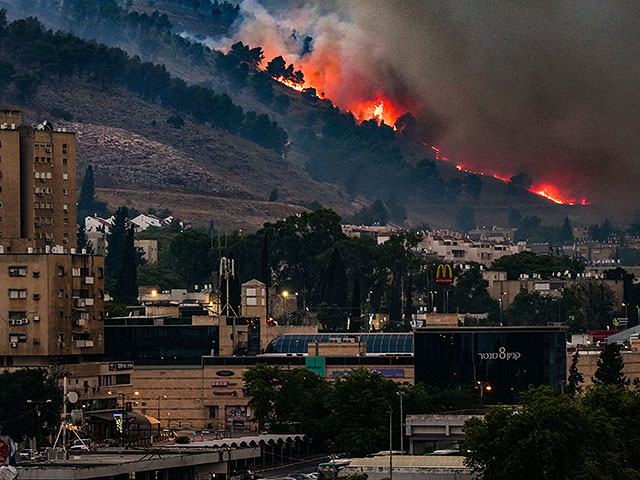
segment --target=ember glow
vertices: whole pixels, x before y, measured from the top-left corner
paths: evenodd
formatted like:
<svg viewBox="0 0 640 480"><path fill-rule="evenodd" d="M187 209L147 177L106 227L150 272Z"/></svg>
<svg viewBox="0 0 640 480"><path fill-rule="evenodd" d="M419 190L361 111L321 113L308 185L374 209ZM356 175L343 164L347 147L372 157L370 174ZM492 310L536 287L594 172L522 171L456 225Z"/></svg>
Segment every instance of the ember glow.
<svg viewBox="0 0 640 480"><path fill-rule="evenodd" d="M355 118L360 122L373 119L390 126L396 129L395 122L402 113L394 108L390 100L378 96L375 100L360 102L350 109ZM534 183L528 190L535 194L559 205L590 205L586 198L577 199L569 198L561 193L559 188L548 182ZM500 181L509 183L511 175L506 175L475 170L470 169L461 164L455 164L456 169L465 173L483 176L491 176ZM317 93L323 89L305 83L298 84L279 76L275 80L301 93L305 88L315 88ZM430 146L437 160L449 162L450 158L444 156L439 148L435 146ZM322 97L316 94L320 99Z"/></svg>
<svg viewBox="0 0 640 480"><path fill-rule="evenodd" d="M548 200L560 205L590 205L586 198L577 199L573 198L568 198L561 193L559 188L549 183L533 184L528 190L529 191ZM462 171L466 173L483 176L491 176L498 180L502 181L506 183L510 182L510 176L503 176L492 173L491 174L466 168L460 164L455 165L457 170ZM435 154L436 158L443 161L449 161L448 157L443 157L439 148L431 145L431 148Z"/></svg>

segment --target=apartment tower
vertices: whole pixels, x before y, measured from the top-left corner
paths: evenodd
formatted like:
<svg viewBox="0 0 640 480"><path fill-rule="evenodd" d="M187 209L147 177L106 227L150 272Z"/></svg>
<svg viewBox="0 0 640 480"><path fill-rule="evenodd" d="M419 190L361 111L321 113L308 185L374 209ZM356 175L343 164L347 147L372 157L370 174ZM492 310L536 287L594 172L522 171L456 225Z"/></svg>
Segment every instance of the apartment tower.
<svg viewBox="0 0 640 480"><path fill-rule="evenodd" d="M0 366L46 365L59 361L78 361L103 353L104 258L77 251L77 227L76 146L75 135L63 129L54 129L50 123L44 121L35 127L22 124L20 111L0 109Z"/></svg>

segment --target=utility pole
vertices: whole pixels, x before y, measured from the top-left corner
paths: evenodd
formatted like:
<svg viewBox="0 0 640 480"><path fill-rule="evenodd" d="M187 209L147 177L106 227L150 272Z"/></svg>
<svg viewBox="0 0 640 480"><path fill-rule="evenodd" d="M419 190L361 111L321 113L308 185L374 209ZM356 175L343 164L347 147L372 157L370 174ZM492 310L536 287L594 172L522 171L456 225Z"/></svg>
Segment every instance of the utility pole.
<svg viewBox="0 0 640 480"><path fill-rule="evenodd" d="M393 411L390 407L388 414L389 412L389 480L392 480L393 466L393 462L392 435L392 419Z"/></svg>
<svg viewBox="0 0 640 480"><path fill-rule="evenodd" d="M403 391L401 390L399 391L400 399L400 449L402 453L403 456L404 454L404 426L403 405Z"/></svg>
<svg viewBox="0 0 640 480"><path fill-rule="evenodd" d="M66 425L67 419L67 379L66 374L63 378L63 423L66 427L63 430L63 451L66 452L67 444L67 430ZM66 453L65 456L66 459Z"/></svg>

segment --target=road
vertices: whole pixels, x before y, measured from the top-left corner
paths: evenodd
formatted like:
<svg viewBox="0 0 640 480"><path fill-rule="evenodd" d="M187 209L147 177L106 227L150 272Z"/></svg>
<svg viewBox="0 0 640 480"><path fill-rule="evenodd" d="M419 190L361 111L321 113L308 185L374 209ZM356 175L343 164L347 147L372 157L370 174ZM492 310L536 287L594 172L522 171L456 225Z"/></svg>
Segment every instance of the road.
<svg viewBox="0 0 640 480"><path fill-rule="evenodd" d="M257 472L265 479L274 479L286 477L293 474L306 474L316 472L318 464L322 463L329 460L328 456L323 458L316 458L310 461L294 465L284 466L281 468L261 472Z"/></svg>

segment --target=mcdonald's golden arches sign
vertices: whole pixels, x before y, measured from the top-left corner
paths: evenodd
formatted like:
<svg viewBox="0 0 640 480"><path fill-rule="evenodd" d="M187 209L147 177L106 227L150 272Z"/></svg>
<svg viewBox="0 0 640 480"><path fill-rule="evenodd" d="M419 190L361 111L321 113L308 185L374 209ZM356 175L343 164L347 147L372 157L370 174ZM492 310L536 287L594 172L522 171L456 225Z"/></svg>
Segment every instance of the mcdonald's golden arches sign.
<svg viewBox="0 0 640 480"><path fill-rule="evenodd" d="M452 270L451 265L447 264L441 264L437 266L435 282L440 285L448 285L453 283L453 274Z"/></svg>

